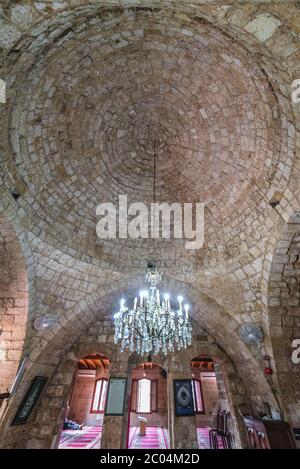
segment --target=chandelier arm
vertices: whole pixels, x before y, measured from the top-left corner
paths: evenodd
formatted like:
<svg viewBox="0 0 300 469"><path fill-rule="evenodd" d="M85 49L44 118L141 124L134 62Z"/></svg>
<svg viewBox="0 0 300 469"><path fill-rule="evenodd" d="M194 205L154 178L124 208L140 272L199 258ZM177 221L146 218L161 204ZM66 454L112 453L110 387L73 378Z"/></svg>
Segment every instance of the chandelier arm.
<svg viewBox="0 0 300 469"><path fill-rule="evenodd" d="M137 333L139 337L143 337L143 336L136 327L134 327L134 331L137 332Z"/></svg>
<svg viewBox="0 0 300 469"><path fill-rule="evenodd" d="M165 328L166 324L164 324L159 332L158 336L159 338L161 334Z"/></svg>
<svg viewBox="0 0 300 469"><path fill-rule="evenodd" d="M169 336L174 337L175 333L174 331L172 335L172 331L170 331L166 337L166 341L167 340L171 337ZM160 336L163 331L165 327L165 325L164 325L159 332L158 337L159 339L160 337Z"/></svg>
<svg viewBox="0 0 300 469"><path fill-rule="evenodd" d="M166 340L167 340L174 337L175 336L175 332L171 333L171 331L170 331L166 338Z"/></svg>

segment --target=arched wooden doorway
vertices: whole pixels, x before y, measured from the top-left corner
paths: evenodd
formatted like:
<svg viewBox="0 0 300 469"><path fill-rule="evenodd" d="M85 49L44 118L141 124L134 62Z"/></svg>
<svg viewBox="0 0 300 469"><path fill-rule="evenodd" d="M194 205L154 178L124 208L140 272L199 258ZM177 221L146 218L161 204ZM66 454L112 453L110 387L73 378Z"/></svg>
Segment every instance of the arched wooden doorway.
<svg viewBox="0 0 300 469"><path fill-rule="evenodd" d="M133 449L141 448L154 449L162 449L170 447L168 429L167 373L160 365L150 362L146 362L140 364L132 370L131 377L132 381L131 390L129 425L128 444L128 448Z"/></svg>
<svg viewBox="0 0 300 469"><path fill-rule="evenodd" d="M96 354L92 355L88 355L79 360L74 377L74 384L64 421L63 427L59 443L59 449L99 449L101 445L102 429L103 425L108 382L110 373L111 363L108 357L102 354Z"/></svg>

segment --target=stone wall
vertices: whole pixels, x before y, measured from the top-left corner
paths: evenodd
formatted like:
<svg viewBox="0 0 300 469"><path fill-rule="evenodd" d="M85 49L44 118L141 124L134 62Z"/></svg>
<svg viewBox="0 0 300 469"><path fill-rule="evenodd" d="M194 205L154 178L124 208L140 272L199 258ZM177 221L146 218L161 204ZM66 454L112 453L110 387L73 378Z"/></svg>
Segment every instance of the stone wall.
<svg viewBox="0 0 300 469"><path fill-rule="evenodd" d="M294 364L291 358L293 350L292 345L293 339L300 339L300 265L299 261L300 249L300 226L296 215L287 226L281 238L278 243L272 263L269 287L269 307L270 331L274 354L274 365L279 395L285 410L288 418L293 426L298 427L300 423L300 415L299 411L300 397L300 389L299 385L300 373L300 369L299 364Z"/></svg>
<svg viewBox="0 0 300 469"><path fill-rule="evenodd" d="M24 258L22 254L20 246L15 234L13 227L5 217L0 214L0 393L4 393L9 391L15 377L19 364L23 348L26 330L28 311L28 291L27 276Z"/></svg>

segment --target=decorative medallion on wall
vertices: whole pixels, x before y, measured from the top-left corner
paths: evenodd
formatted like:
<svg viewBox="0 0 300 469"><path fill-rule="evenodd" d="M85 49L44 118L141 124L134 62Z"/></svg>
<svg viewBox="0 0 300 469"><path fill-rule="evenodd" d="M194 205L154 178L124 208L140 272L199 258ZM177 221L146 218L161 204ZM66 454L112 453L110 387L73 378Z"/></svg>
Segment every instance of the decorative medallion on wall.
<svg viewBox="0 0 300 469"><path fill-rule="evenodd" d="M192 380L179 379L174 381L174 391L175 413L176 416L194 416L194 403L193 399Z"/></svg>

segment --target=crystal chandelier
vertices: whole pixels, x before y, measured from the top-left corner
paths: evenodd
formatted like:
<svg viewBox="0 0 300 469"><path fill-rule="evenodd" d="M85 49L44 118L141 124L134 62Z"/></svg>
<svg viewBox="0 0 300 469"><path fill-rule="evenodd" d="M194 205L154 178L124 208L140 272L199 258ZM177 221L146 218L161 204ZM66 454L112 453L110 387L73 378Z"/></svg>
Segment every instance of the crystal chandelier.
<svg viewBox="0 0 300 469"><path fill-rule="evenodd" d="M172 309L170 302L170 296L166 293L161 301L160 291L157 286L161 279L161 274L153 264L149 264L146 273L146 279L150 286L150 291L145 290L140 292L140 297L134 299L134 304L132 309L127 308L125 304L125 300L121 298L119 311L114 315L115 335L114 340L116 344L121 342L121 352L128 348L132 352L136 352L141 355L148 353L158 354L160 352L166 355L169 352L186 348L191 344L192 334L192 324L189 318L189 306L186 304L182 305L183 301L183 297L178 295L178 308L176 312Z"/></svg>

